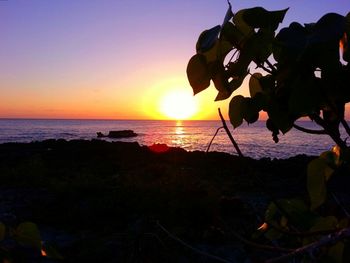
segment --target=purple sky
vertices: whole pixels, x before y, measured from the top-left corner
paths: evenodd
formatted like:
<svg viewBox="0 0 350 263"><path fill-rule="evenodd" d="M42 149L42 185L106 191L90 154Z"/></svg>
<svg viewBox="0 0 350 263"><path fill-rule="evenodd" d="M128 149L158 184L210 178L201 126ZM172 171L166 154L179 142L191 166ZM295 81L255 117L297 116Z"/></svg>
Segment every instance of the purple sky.
<svg viewBox="0 0 350 263"><path fill-rule="evenodd" d="M227 1L210 0L151 0L145 1L107 0L0 0L0 93L0 117L28 117L151 118L155 116L146 112L145 107L152 107L148 98L154 96L159 88L166 89L178 85L190 90L185 73L188 60L194 53L195 43L201 31L221 23L227 8ZM288 25L291 21L314 22L327 12L335 12L345 15L350 11L350 0L288 1L232 1L233 10L261 5L270 11L290 7L283 26ZM216 94L208 92L198 96L202 103L209 104L207 111L218 108L213 101Z"/></svg>

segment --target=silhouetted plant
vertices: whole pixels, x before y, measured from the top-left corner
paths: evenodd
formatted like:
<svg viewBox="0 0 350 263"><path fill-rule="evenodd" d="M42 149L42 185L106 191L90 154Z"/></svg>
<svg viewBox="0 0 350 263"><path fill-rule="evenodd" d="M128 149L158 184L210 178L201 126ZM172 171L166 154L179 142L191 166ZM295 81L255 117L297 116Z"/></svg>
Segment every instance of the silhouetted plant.
<svg viewBox="0 0 350 263"><path fill-rule="evenodd" d="M317 260L322 259L334 262L347 262L343 258L344 244L343 239L349 237L348 221L349 215L343 206L343 216L330 215L326 216L318 211L329 196L326 185L333 174L341 168L347 167L350 157L346 141L341 138L340 125L344 127L346 132L350 137L350 129L345 119L345 104L350 102L350 45L348 41L350 34L350 13L346 16L333 13L329 13L320 18L316 23L302 24L295 22L275 33L288 10L268 11L261 7L245 9L233 13L230 5L222 24L201 32L196 45L196 53L190 60L187 67L187 75L195 95L209 87L211 80L218 91L215 101L228 99L242 84L244 79L249 75L249 85L250 97L234 96L229 103L229 117L234 128L240 127L244 119L248 124L258 121L260 111L265 111L267 115L266 126L272 133L273 139L277 144L279 132L285 134L293 128L312 134L328 134L337 145L333 149L322 154L308 165L307 187L310 199L309 205L299 199L273 200L266 211L265 222L260 229L268 240L280 240L286 236L288 237L287 244L309 244L320 238L322 234L334 233L334 238L320 246L301 247L298 254L290 254L293 256L309 254ZM301 127L295 123L298 119L306 117L319 125L322 130L312 130ZM278 262L287 258L282 257L270 262ZM337 200L336 194L332 197Z"/></svg>

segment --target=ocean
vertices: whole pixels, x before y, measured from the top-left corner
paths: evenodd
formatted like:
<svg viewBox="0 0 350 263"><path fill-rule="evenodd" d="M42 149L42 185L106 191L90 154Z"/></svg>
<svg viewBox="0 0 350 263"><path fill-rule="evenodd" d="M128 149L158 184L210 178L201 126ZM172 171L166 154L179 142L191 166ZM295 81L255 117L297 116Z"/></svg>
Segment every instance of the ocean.
<svg viewBox="0 0 350 263"><path fill-rule="evenodd" d="M155 143L160 143L175 147L181 147L188 151L196 151L194 150L206 151L209 143L218 128L222 125L221 121L165 121L143 120L65 120L13 119L0 119L0 143L15 142L23 142L40 141L48 139L64 139L68 140L79 139L87 139L85 140L97 139L96 132L101 132L107 134L111 130L118 130L131 129L139 135L133 138L117 139L102 138L103 140L114 141L137 142L141 145L151 145ZM265 127L265 122L259 121L252 125L244 125L234 130L229 122L227 122L235 139L244 155L254 158L262 158L266 157L275 158L288 158L299 154L318 155L324 151L329 150L334 144L332 140L325 135L312 135L301 132L294 129L284 135L279 136L280 142L276 144L272 139L271 134ZM232 154L236 153L225 131L221 129L215 138L210 148L210 151L220 151ZM298 124L308 128L318 128L315 124L309 121L303 121Z"/></svg>

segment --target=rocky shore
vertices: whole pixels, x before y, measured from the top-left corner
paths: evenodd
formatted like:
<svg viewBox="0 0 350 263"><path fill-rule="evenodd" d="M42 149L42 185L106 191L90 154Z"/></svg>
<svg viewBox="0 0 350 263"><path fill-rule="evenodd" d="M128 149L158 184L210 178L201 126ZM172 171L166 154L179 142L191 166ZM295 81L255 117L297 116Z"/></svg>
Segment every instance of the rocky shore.
<svg viewBox="0 0 350 263"><path fill-rule="evenodd" d="M39 227L42 241L53 245L62 257L61 262L219 262L216 256L229 262L251 262L262 256L231 234L236 232L241 236L249 239L251 234L263 221L263 214L270 199L306 195L306 165L313 157L299 155L289 159L260 159L242 158L224 153L214 152L188 152L179 148L172 148L156 145L151 147L141 146L136 143L106 142L101 140L83 141L48 140L41 142L0 144L0 221L9 226L29 221L36 223ZM45 262L56 262L16 245L5 239L1 246L19 255L13 262Z"/></svg>

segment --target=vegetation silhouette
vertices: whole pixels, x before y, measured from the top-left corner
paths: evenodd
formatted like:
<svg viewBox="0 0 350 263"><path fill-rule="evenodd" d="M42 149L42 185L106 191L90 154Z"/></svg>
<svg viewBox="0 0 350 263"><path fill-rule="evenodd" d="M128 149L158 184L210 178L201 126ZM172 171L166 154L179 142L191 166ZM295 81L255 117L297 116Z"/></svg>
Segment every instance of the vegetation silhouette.
<svg viewBox="0 0 350 263"><path fill-rule="evenodd" d="M350 45L348 41L350 34L350 13L345 16L333 13L324 14L317 22L303 25L296 21L276 32L288 9L272 11L259 7L240 10L234 13L229 2L229 7L222 24L201 32L196 45L196 54L188 61L187 76L195 95L209 87L212 81L218 92L215 100L227 100L242 84L244 79L249 75L249 85L250 97L234 96L229 103L229 120L235 129L245 121L250 124L258 120L260 111L267 112L266 128L271 131L273 140L278 144L280 131L284 134L290 131L293 127L303 132L314 134L327 134L337 145L310 162L307 169L307 187L309 199L304 201L301 195L295 199L273 199L266 211L265 223L258 229L265 238L276 244L281 253L285 253L287 248L294 248L292 252L266 262L283 262L291 258L300 258L304 262L349 262L350 258L343 256L348 247L346 240L350 235L348 226L349 214L337 197L336 193L327 191L327 183L343 175L349 176L350 150L340 132L341 124L350 137L350 128L345 119L345 104L350 102ZM308 118L320 126L321 130L309 130L294 123L301 118ZM331 212L326 207L330 198L335 202L340 213Z"/></svg>

